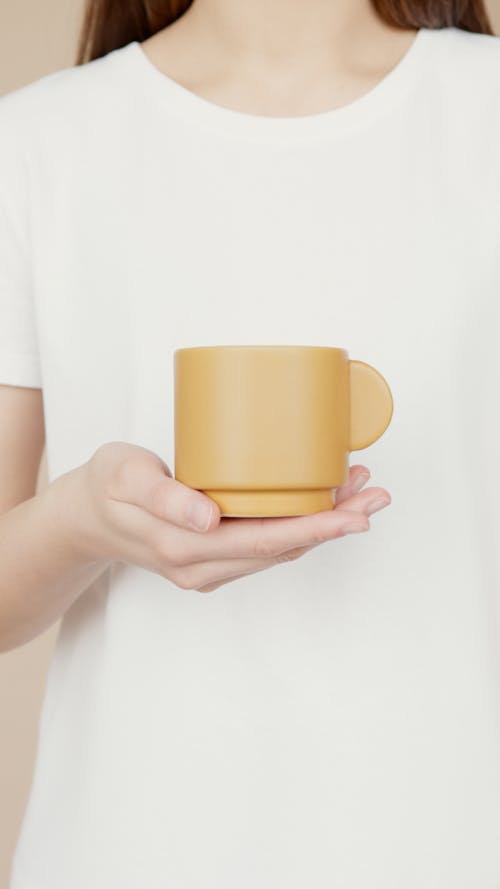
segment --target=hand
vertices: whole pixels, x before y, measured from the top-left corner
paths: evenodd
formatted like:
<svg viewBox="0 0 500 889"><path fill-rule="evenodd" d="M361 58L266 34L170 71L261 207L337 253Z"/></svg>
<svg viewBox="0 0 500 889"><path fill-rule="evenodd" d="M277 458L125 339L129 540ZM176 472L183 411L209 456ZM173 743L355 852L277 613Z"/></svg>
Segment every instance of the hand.
<svg viewBox="0 0 500 889"><path fill-rule="evenodd" d="M148 449L120 441L103 444L85 464L55 480L53 486L62 486L60 517L68 542L83 559L89 561L116 560L141 566L169 579L182 589L208 592L236 579L297 558L319 544L354 531L366 531L370 529L369 514L391 503L390 495L384 488L376 487L360 490L370 476L369 470L361 465L351 467L347 483L336 489L336 505L333 509L302 516L266 517L221 517L217 504L206 495L174 479L170 470L160 457Z"/></svg>

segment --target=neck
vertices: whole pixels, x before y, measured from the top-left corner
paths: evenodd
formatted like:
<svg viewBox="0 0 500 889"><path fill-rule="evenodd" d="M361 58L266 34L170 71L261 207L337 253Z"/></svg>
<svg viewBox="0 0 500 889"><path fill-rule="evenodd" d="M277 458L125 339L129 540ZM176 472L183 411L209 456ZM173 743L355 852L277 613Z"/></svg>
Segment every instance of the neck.
<svg viewBox="0 0 500 889"><path fill-rule="evenodd" d="M393 67L407 50L414 37L414 30L391 27L378 17L370 0L195 0L180 18L142 44L155 65L189 89L214 102L256 113L295 115L311 113L349 102L369 89Z"/></svg>
<svg viewBox="0 0 500 889"><path fill-rule="evenodd" d="M296 62L306 62L313 57L318 64L323 59L332 61L332 56L341 57L343 46L350 46L350 53L356 43L365 44L388 28L377 16L370 0L271 0L194 0L186 15L192 27L226 57L236 57L241 65L247 59L249 64L259 59L269 65Z"/></svg>

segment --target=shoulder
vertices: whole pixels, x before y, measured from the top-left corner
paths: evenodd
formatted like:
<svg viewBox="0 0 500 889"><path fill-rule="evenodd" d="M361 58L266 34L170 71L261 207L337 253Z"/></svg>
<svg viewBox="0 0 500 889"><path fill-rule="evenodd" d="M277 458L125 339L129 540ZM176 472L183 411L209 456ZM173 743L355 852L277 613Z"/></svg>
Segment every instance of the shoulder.
<svg viewBox="0 0 500 889"><path fill-rule="evenodd" d="M120 88L120 78L116 76L125 65L131 44L83 65L67 67L45 75L0 97L0 139L17 137L25 144L51 134L62 134L66 131L92 127L100 118L106 119L111 109L120 103L121 92L126 98L127 92Z"/></svg>
<svg viewBox="0 0 500 889"><path fill-rule="evenodd" d="M437 123L442 134L446 128L458 138L463 138L470 144L480 143L483 147L486 139L496 140L500 135L500 36L468 31L454 27L427 31L428 43L431 51L427 59L428 107L435 112Z"/></svg>
<svg viewBox="0 0 500 889"><path fill-rule="evenodd" d="M433 35L439 35L448 46L450 53L459 54L468 61L476 60L482 64L500 65L500 36L468 31L457 27L448 27L433 31Z"/></svg>
<svg viewBox="0 0 500 889"><path fill-rule="evenodd" d="M437 51L435 59L442 78L451 80L461 85L468 84L470 89L475 90L486 88L498 94L500 71L500 36L467 31L456 27L448 27L443 29L437 29L429 31L429 40L435 44Z"/></svg>

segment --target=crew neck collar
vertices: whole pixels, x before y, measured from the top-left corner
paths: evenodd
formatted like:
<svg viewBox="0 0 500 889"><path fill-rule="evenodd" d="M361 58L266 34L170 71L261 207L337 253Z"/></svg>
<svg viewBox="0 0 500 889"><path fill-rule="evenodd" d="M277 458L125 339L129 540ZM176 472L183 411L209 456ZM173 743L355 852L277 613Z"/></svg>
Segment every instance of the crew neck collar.
<svg viewBox="0 0 500 889"><path fill-rule="evenodd" d="M345 105L313 114L297 116L270 116L247 113L218 104L191 91L155 66L143 49L139 41L133 41L115 52L131 64L134 76L144 97L153 97L171 113L175 113L193 122L242 137L266 141L327 138L368 124L391 109L406 92L420 72L426 69L425 61L433 36L437 33L435 29L420 28L406 52L396 65L368 91Z"/></svg>

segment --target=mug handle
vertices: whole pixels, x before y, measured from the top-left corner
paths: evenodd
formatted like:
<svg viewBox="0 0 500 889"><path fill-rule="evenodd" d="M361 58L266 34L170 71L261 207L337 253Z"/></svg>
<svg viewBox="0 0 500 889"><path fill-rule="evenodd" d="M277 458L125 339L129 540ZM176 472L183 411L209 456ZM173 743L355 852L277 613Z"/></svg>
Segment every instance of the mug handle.
<svg viewBox="0 0 500 889"><path fill-rule="evenodd" d="M358 450L365 448L374 443L386 430L391 420L393 413L393 400L391 391L386 380L377 370L367 363L357 360L349 360L350 376L350 397L351 409L349 451Z"/></svg>

